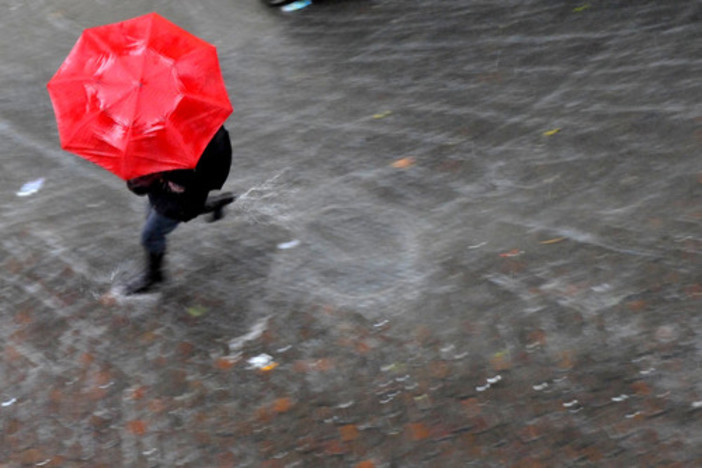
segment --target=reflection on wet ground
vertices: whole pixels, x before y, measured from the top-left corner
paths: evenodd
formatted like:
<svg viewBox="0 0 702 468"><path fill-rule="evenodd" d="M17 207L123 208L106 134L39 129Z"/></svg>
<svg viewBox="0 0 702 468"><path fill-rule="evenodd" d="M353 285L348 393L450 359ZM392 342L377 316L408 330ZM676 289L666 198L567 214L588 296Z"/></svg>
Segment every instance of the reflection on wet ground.
<svg viewBox="0 0 702 468"><path fill-rule="evenodd" d="M326 0L289 12L265 8L260 1L86 3L65 1L11 1L2 21L2 103L0 119L3 148L0 285L5 324L0 333L0 466L138 466L354 466L697 466L702 459L700 347L702 170L696 156L702 144L700 25L702 8L697 2L408 1ZM138 263L142 200L130 195L120 180L60 150L45 85L83 28L155 11L217 45L235 111L228 123L236 156L227 188L241 195L224 220L214 224L194 220L173 233L168 259L169 281L160 293L131 300L110 292Z"/></svg>

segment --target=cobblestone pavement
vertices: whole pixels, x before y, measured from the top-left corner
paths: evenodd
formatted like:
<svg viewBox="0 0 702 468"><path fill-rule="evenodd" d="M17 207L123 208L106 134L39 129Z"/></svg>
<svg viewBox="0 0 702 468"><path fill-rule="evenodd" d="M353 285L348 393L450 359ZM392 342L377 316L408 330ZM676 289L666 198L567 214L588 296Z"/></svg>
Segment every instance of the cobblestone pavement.
<svg viewBox="0 0 702 468"><path fill-rule="evenodd" d="M0 467L223 467L698 466L702 464L701 305L702 149L702 6L699 1L523 0L321 0L292 13L266 7L257 0L148 1L1 0L0 125L3 170L0 174L0 309L4 317L0 337ZM126 276L140 267L138 237L144 206L115 177L60 149L45 85L84 28L125 19L154 10L216 45L235 110L228 122L236 155L227 188L241 195L225 219L213 225L197 219L173 232L168 259L169 281L157 294L125 299L118 291Z"/></svg>

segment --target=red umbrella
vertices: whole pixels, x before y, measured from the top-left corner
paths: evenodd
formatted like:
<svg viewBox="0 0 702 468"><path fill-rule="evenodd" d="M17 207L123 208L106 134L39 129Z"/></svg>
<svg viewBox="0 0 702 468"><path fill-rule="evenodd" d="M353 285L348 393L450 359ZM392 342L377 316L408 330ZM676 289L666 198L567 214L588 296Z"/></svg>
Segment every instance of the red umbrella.
<svg viewBox="0 0 702 468"><path fill-rule="evenodd" d="M176 169L193 169L210 140L232 111L220 70L215 47L156 14L152 13L122 22L86 29L47 86L57 119L58 131L62 147L101 166L125 180L150 173Z"/></svg>

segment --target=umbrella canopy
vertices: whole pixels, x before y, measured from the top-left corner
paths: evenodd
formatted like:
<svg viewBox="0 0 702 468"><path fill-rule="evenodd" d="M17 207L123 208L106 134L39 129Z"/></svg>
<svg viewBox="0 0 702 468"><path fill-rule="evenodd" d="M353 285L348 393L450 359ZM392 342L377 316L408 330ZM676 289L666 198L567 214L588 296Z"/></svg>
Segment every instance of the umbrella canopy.
<svg viewBox="0 0 702 468"><path fill-rule="evenodd" d="M214 46L191 34L157 14L152 13L122 22L86 29L47 86L54 109L62 148L100 165L125 180L147 174L176 169L193 169L210 140L233 110L226 91Z"/></svg>
<svg viewBox="0 0 702 468"><path fill-rule="evenodd" d="M216 133L205 149L195 169L195 175L208 190L218 190L222 188L229 174L232 160L232 150L228 131L222 126Z"/></svg>

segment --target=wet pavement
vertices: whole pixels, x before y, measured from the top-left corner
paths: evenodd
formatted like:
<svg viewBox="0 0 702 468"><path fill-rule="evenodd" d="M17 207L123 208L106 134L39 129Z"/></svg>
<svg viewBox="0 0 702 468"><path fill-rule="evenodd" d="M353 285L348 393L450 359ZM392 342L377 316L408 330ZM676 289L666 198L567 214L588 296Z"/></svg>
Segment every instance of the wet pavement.
<svg viewBox="0 0 702 468"><path fill-rule="evenodd" d="M0 67L2 159L0 202L0 308L5 318L0 334L0 467L179 467L652 466L685 467L702 465L702 339L699 334L702 303L702 83L702 6L699 2L504 0L418 1L326 0L290 13L264 7L258 0L148 1L4 0ZM154 10L217 46L235 112L227 122L236 154L227 188L242 195L224 220L212 225L198 219L178 228L170 238L169 281L158 294L125 299L117 289L141 261L138 240L144 207L114 175L60 150L46 85L83 28L121 20Z"/></svg>

